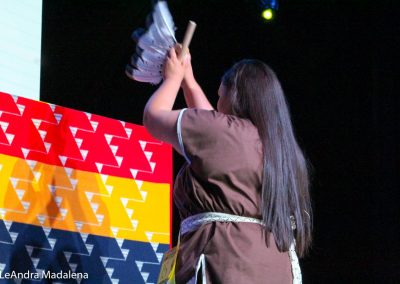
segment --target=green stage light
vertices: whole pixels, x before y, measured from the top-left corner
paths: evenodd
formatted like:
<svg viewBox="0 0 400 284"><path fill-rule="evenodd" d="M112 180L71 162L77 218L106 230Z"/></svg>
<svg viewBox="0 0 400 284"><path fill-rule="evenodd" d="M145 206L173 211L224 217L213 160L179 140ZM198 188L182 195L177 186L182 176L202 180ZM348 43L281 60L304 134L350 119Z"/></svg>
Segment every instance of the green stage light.
<svg viewBox="0 0 400 284"><path fill-rule="evenodd" d="M265 9L262 13L262 17L266 20L268 21L272 20L274 16L274 12L273 10L269 8L270 9Z"/></svg>

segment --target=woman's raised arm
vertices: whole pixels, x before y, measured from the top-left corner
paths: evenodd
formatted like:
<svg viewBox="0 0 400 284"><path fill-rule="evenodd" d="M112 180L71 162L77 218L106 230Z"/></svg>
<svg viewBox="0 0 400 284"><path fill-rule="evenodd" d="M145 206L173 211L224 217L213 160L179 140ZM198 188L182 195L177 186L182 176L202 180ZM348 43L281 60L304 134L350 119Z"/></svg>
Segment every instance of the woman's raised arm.
<svg viewBox="0 0 400 284"><path fill-rule="evenodd" d="M189 57L183 80L181 86L183 90L186 103L188 108L196 108L210 110L214 110L214 109L207 98L202 89L195 79L191 63L191 59L190 54L185 55Z"/></svg>
<svg viewBox="0 0 400 284"><path fill-rule="evenodd" d="M179 110L172 111L175 100L182 82L188 62L188 56L182 61L178 59L174 47L170 51L165 63L164 72L164 78L163 82L148 101L144 110L143 119L143 124L150 134L160 140L171 144L179 153L180 151L176 130L176 126Z"/></svg>

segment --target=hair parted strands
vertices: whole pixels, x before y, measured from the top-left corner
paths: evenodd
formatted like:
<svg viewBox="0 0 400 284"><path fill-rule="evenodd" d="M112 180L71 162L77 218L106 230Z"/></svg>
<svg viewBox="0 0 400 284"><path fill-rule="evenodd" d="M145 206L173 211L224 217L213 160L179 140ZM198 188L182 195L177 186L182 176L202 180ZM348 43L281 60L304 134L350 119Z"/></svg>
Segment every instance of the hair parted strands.
<svg viewBox="0 0 400 284"><path fill-rule="evenodd" d="M257 127L263 147L263 158L262 215L267 231L273 233L278 247L282 251L287 251L294 238L296 241L296 250L299 256L304 256L311 244L312 219L309 189L309 175L306 161L302 151L299 147L295 137L286 100L280 83L277 77L270 67L258 60L250 60L246 59L237 63L225 73L222 79L222 84L226 87L228 96L232 106L232 114L244 118L248 118ZM295 218L297 229L293 231L291 225L291 215Z"/></svg>

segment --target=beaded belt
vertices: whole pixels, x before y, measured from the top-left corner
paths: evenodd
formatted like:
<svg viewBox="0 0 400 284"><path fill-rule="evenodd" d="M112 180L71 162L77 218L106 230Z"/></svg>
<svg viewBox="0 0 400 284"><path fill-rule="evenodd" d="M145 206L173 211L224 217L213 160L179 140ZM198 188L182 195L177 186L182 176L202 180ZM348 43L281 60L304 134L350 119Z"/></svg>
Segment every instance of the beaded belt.
<svg viewBox="0 0 400 284"><path fill-rule="evenodd" d="M224 213L212 212L205 212L207 213L202 213L191 216L183 220L181 224L180 233L182 235L197 230L201 225L208 224L214 222L239 222L254 223L262 225L265 224L260 220L255 218L233 215ZM293 242L289 249L289 258L290 258L293 277L293 284L302 284L302 277L298 259L295 250L295 242ZM196 275L202 265L203 284L205 280L205 259L203 253L199 260L196 271ZM197 281L197 277L194 277L193 282L196 283ZM293 221L292 219L292 228L294 228Z"/></svg>
<svg viewBox="0 0 400 284"><path fill-rule="evenodd" d="M198 229L202 225L214 222L243 222L254 223L262 225L263 223L261 220L253 218L234 215L224 213L210 212L205 212L207 213L202 213L191 216L187 218L182 221L180 231L182 235L186 233L194 231Z"/></svg>

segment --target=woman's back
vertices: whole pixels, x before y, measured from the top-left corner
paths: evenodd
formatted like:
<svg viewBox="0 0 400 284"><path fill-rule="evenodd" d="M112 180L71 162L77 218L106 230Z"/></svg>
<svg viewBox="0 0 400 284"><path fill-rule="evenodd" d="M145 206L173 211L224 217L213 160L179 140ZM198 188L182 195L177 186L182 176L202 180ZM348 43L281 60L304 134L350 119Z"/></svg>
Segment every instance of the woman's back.
<svg viewBox="0 0 400 284"><path fill-rule="evenodd" d="M214 111L187 109L182 115L178 126L184 151L191 164L183 166L176 180L174 192L174 201L177 206L182 219L196 214L208 212L221 212L239 216L261 219L261 196L263 165L262 152L262 146L256 127L247 119L242 119L232 115L227 115ZM215 222L204 225L195 231L184 235L181 239L181 244L178 256L177 273L176 278L178 283L185 283L192 277L200 255L204 253L206 266L207 283L265 283L267 278L269 283L291 283L292 277L290 262L287 252L283 253L278 251L272 234L268 237L264 227L259 224L227 222Z"/></svg>

